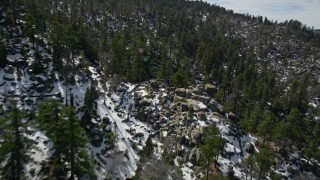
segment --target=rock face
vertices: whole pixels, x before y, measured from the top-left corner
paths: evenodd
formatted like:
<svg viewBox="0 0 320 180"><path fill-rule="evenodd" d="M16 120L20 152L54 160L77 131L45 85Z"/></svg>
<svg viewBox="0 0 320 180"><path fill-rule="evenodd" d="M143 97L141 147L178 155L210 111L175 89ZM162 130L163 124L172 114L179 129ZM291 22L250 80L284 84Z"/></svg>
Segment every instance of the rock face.
<svg viewBox="0 0 320 180"><path fill-rule="evenodd" d="M184 88L178 88L175 90L175 94L178 96L182 97L186 97L186 89Z"/></svg>

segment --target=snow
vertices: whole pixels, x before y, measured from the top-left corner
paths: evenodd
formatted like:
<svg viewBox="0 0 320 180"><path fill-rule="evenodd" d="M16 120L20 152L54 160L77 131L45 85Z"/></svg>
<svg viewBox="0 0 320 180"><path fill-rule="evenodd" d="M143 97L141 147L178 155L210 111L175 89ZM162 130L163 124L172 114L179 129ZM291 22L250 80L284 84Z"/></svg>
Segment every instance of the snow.
<svg viewBox="0 0 320 180"><path fill-rule="evenodd" d="M116 145L118 153L111 154L113 159L105 158L107 163L113 160L120 161L120 163L114 164L107 164L101 169L111 169L113 165L117 167L113 169L112 175L113 173L114 177L123 178L130 177L134 176L138 161L139 161L139 157L137 153L132 146L132 142L139 144L140 147L144 146L145 140L149 135L148 130L149 130L147 125L141 122L130 116L129 107L133 102L133 92L130 92L134 89L134 85L127 84L128 88L121 98L118 94L112 94L110 99L109 97L100 97L97 102L98 104L97 111L100 118L107 116L109 117L116 132L117 136L117 145ZM134 130L136 134L141 133L143 134L143 137L136 138L126 130L130 130L130 128ZM124 117L119 117L118 113L114 110L116 104L124 113ZM105 147L100 147L99 149L93 147L91 148L96 152ZM128 151L128 159L124 157L124 152ZM104 104L104 98L105 98L106 104L111 107L110 110ZM129 118L130 122L126 123L122 121ZM126 101L122 101L122 104L120 103L121 99L126 99Z"/></svg>
<svg viewBox="0 0 320 180"><path fill-rule="evenodd" d="M20 59L23 58L21 54L19 53L14 54L16 55L7 55L7 60L11 62L15 62Z"/></svg>
<svg viewBox="0 0 320 180"><path fill-rule="evenodd" d="M49 158L52 154L52 151L48 151L52 148L52 144L46 135L41 131L34 131L36 132L29 137L32 140L37 143L34 148L30 151L32 162L28 163L25 167L26 172L30 172L30 170L34 169L36 174L37 173L40 172L41 168L41 163L44 161L48 160L48 156ZM28 177L31 178L33 177Z"/></svg>
<svg viewBox="0 0 320 180"><path fill-rule="evenodd" d="M200 109L207 109L207 107L204 103L200 102L198 105Z"/></svg>
<svg viewBox="0 0 320 180"><path fill-rule="evenodd" d="M187 164L183 164L181 170L183 174L183 178L186 180L194 180L196 179L194 175L194 172L190 167L194 166L190 163L185 163Z"/></svg>

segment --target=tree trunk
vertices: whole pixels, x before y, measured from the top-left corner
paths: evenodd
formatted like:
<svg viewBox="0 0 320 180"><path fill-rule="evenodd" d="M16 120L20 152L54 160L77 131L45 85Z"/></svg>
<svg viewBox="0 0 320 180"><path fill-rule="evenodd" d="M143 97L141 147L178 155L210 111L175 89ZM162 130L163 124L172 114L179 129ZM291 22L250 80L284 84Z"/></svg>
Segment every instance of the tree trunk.
<svg viewBox="0 0 320 180"><path fill-rule="evenodd" d="M20 176L22 170L21 167L21 162L20 145L21 145L20 138L20 134L19 127L20 129L19 120L17 116L19 112L18 113L18 109L15 108L14 113L14 119L13 119L15 123L15 138L16 138L15 142L16 146L18 145L17 149L13 150L15 151L15 156L17 157L13 157L16 161L16 167L14 168L16 172L16 175L12 176L14 177L17 179L15 180L19 180L21 179Z"/></svg>
<svg viewBox="0 0 320 180"><path fill-rule="evenodd" d="M75 149L73 141L74 137L73 127L74 125L74 121L73 117L69 117L71 118L70 121L70 127L69 127L71 131L70 144L70 159L71 169L71 173L70 180L74 180L75 170Z"/></svg>
<svg viewBox="0 0 320 180"><path fill-rule="evenodd" d="M210 179L209 178L209 172L210 164L208 160L207 163L207 167L206 176L206 180Z"/></svg>

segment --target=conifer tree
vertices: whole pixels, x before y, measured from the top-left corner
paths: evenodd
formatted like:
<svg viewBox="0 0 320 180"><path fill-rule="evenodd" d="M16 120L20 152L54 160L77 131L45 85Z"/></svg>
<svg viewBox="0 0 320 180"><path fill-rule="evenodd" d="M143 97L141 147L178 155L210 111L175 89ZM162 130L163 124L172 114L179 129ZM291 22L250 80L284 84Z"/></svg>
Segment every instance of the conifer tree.
<svg viewBox="0 0 320 180"><path fill-rule="evenodd" d="M259 171L258 175L258 179L262 179L262 178L267 171L269 171L270 168L272 164L273 160L273 154L271 150L267 147L264 147L260 149L259 152L256 156L256 160Z"/></svg>
<svg viewBox="0 0 320 180"><path fill-rule="evenodd" d="M224 148L226 141L225 139L221 137L219 130L216 126L212 125L213 126L207 127L204 130L204 140L203 144L200 145L200 150L202 153L205 160L206 175L207 179L208 180L210 167L213 160L217 160L219 155Z"/></svg>
<svg viewBox="0 0 320 180"><path fill-rule="evenodd" d="M92 116L96 115L94 113L96 107L96 103L95 101L98 97L98 93L94 85L91 85L90 88L87 89L85 93L84 102L84 113L82 117L81 118L81 124L86 130L87 128L86 126L90 125Z"/></svg>
<svg viewBox="0 0 320 180"><path fill-rule="evenodd" d="M23 120L23 112L17 107L16 102L12 102L12 106L9 111L5 113L4 117L0 117L0 178L3 179L17 180L24 179L24 165L31 160L28 154L28 150L32 147L32 141L28 137L32 132L28 129L27 125Z"/></svg>
<svg viewBox="0 0 320 180"><path fill-rule="evenodd" d="M71 173L69 179L74 180L76 175L76 172L80 173L84 173L91 174L92 172L91 165L91 161L88 156L86 150L86 146L88 141L83 130L80 125L80 120L76 116L74 107L69 106L64 108L61 112L60 123L64 124L63 125L63 133L64 137L61 141L57 150L60 150L63 158L64 163L69 163L67 168Z"/></svg>
<svg viewBox="0 0 320 180"><path fill-rule="evenodd" d="M38 116L38 121L40 125L45 131L46 135L52 140L53 144L53 148L54 152L52 157L54 164L55 169L55 173L57 177L69 171L71 172L70 179L74 179L77 174L75 173L78 172L84 174L84 173L91 174L91 161L88 156L85 150L88 140L85 135L85 131L80 127L80 120L76 116L74 108L70 106L66 107L63 107L62 103L55 100L47 100L39 105Z"/></svg>
<svg viewBox="0 0 320 180"><path fill-rule="evenodd" d="M272 113L268 112L263 118L262 122L259 124L257 130L259 135L261 135L263 139L263 143L262 144L264 145L266 140L270 140L272 138L273 130L274 127L276 123L276 118Z"/></svg>

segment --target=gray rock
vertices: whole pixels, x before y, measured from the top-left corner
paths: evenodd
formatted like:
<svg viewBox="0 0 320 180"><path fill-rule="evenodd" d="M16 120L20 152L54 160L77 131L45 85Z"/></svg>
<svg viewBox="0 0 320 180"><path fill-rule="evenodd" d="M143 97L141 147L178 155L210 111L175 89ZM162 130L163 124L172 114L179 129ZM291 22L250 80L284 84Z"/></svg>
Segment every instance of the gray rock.
<svg viewBox="0 0 320 180"><path fill-rule="evenodd" d="M207 119L205 113L206 112L201 111L199 112L198 113L198 118L203 121L206 121Z"/></svg>
<svg viewBox="0 0 320 180"><path fill-rule="evenodd" d="M199 144L202 138L202 135L204 134L202 134L200 129L196 129L192 131L191 134L191 146L193 146Z"/></svg>
<svg viewBox="0 0 320 180"><path fill-rule="evenodd" d="M217 91L217 87L211 84L206 84L205 86L205 90L209 96L212 96L210 97L214 96Z"/></svg>
<svg viewBox="0 0 320 180"><path fill-rule="evenodd" d="M159 121L158 121L154 123L152 127L153 127L154 130L159 130L160 129L160 125Z"/></svg>
<svg viewBox="0 0 320 180"><path fill-rule="evenodd" d="M295 176L300 176L300 170L292 167L293 166L289 166L287 169L288 172Z"/></svg>
<svg viewBox="0 0 320 180"><path fill-rule="evenodd" d="M320 166L316 165L314 168L314 172L316 176L320 177Z"/></svg>
<svg viewBox="0 0 320 180"><path fill-rule="evenodd" d="M9 74L13 74L14 72L14 68L10 66L5 66L3 69L5 73Z"/></svg>
<svg viewBox="0 0 320 180"><path fill-rule="evenodd" d="M190 89L186 89L186 98L191 98L192 94L192 90Z"/></svg>
<svg viewBox="0 0 320 180"><path fill-rule="evenodd" d="M175 90L175 94L178 96L182 97L186 97L186 89L184 88L178 88Z"/></svg>
<svg viewBox="0 0 320 180"><path fill-rule="evenodd" d="M191 99L199 101L205 104L208 104L211 98L207 96L202 95L198 95L194 94L191 96Z"/></svg>
<svg viewBox="0 0 320 180"><path fill-rule="evenodd" d="M212 98L208 104L209 108L213 111L219 112L222 113L224 112L224 107L220 104L214 100Z"/></svg>
<svg viewBox="0 0 320 180"><path fill-rule="evenodd" d="M247 143L246 145L246 149L245 149L247 153L252 154L255 152L254 145L251 143Z"/></svg>
<svg viewBox="0 0 320 180"><path fill-rule="evenodd" d="M5 74L3 77L4 80L9 81L13 81L15 77L11 74Z"/></svg>
<svg viewBox="0 0 320 180"><path fill-rule="evenodd" d="M200 153L198 148L193 148L190 153L189 156L189 163L190 161L193 165L197 165L199 161L200 157Z"/></svg>
<svg viewBox="0 0 320 180"><path fill-rule="evenodd" d="M143 98L143 99L139 101L139 105L142 106L150 106L152 102L152 99Z"/></svg>
<svg viewBox="0 0 320 180"><path fill-rule="evenodd" d="M102 134L97 132L98 133L93 133L90 138L91 139L90 143L94 146L96 147L100 147L103 141L103 136Z"/></svg>
<svg viewBox="0 0 320 180"><path fill-rule="evenodd" d="M177 152L178 156L183 156L185 154L185 150L181 144L177 144Z"/></svg>
<svg viewBox="0 0 320 180"><path fill-rule="evenodd" d="M181 106L181 111L184 112L188 111L189 107L188 103L182 102L180 106Z"/></svg>
<svg viewBox="0 0 320 180"><path fill-rule="evenodd" d="M204 92L202 90L197 87L194 87L192 90L193 93L197 95L200 95Z"/></svg>
<svg viewBox="0 0 320 180"><path fill-rule="evenodd" d="M228 114L228 118L232 121L234 122L237 121L238 118L237 117L233 112L229 112Z"/></svg>

